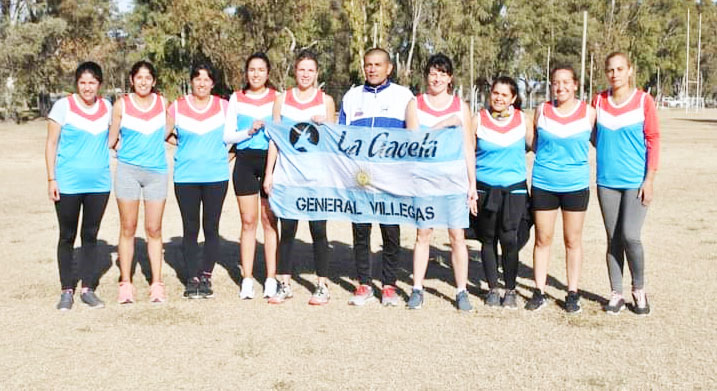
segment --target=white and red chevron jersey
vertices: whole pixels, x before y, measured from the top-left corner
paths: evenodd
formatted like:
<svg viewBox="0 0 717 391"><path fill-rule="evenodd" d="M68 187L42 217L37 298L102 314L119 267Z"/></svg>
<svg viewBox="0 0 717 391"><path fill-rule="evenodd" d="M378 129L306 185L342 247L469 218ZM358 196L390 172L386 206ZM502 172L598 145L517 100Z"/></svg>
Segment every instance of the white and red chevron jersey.
<svg viewBox="0 0 717 391"><path fill-rule="evenodd" d="M286 91L283 95L283 103L281 107L281 115L282 119L287 119L293 121L308 121L314 116L326 116L325 93L317 88L313 96L305 100L299 100L295 93L295 87Z"/></svg>
<svg viewBox="0 0 717 391"><path fill-rule="evenodd" d="M526 180L525 140L526 128L524 113L518 109L514 110L510 117L501 121L495 120L487 110L483 108L479 115L479 123L476 132L477 141L476 158L476 180L494 187L508 187Z"/></svg>
<svg viewBox="0 0 717 391"><path fill-rule="evenodd" d="M227 111L227 118L225 128L225 141L232 143L235 140L244 139L236 143L236 150L250 149L261 150L267 150L269 145L269 139L263 128L249 137L248 132L255 120L262 120L266 122L271 122L273 105L276 95L276 90L268 88L260 95L248 94L242 91L236 91L230 98ZM244 132L244 136L239 134Z"/></svg>
<svg viewBox="0 0 717 391"><path fill-rule="evenodd" d="M658 166L659 154L659 126L654 101L650 95L642 91L635 89L631 97L619 106L613 102L610 89L595 96L592 103L597 112L597 137L596 141L597 173L597 185L619 189L635 189L640 187L644 179L647 170L656 170Z"/></svg>
<svg viewBox="0 0 717 391"><path fill-rule="evenodd" d="M145 109L138 107L135 103L131 93L123 97L122 115L120 125L121 144L117 156L118 160L124 163L163 173L167 171L167 165L164 145L166 120L165 103L163 98L157 94L153 92L151 105Z"/></svg>
<svg viewBox="0 0 717 391"><path fill-rule="evenodd" d="M54 175L61 194L75 194L109 192L111 188L110 169L110 158L108 140L111 117L110 103L105 99L99 97L92 107L86 108L79 103L77 95L73 94L59 100L54 104L48 117L61 126L57 152L55 171Z"/></svg>
<svg viewBox="0 0 717 391"><path fill-rule="evenodd" d="M545 102L538 109L539 114L536 125L537 131L537 139L534 164L532 174L532 186L545 190L555 192L571 192L588 188L590 179L590 168L588 160L589 145L593 126L591 122L588 108L585 102L578 101L573 110L569 113L564 115L559 113L552 102Z"/></svg>
<svg viewBox="0 0 717 391"><path fill-rule="evenodd" d="M433 126L441 121L446 119L453 115L457 115L462 121L464 118L463 108L464 106L458 96L454 96L450 103L444 107L440 108L432 107L425 94L420 94L416 97L417 101L417 112L419 124L421 129L429 129Z"/></svg>
<svg viewBox="0 0 717 391"><path fill-rule="evenodd" d="M223 134L226 115L227 101L215 96L211 96L206 108L199 109L195 107L192 94L178 98L168 109L169 115L174 117L177 136L177 148L174 159L174 183L208 183L229 180L228 155L223 139Z"/></svg>

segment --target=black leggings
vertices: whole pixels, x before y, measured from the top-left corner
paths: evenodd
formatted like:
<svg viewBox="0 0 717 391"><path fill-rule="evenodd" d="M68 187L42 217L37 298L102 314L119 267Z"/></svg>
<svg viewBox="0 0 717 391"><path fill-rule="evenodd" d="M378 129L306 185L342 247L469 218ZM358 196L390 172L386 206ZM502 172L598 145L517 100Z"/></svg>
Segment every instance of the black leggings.
<svg viewBox="0 0 717 391"><path fill-rule="evenodd" d="M82 280L82 286L93 290L97 287L99 278L97 261L97 237L101 222L109 197L109 192L103 193L60 194L60 200L55 202L55 207L60 231L57 252L58 264L61 286L63 290L76 288L78 280ZM82 210L81 239L82 243L78 273L74 273L73 268L74 261L73 257L74 245L78 228L78 222L81 208Z"/></svg>
<svg viewBox="0 0 717 391"><path fill-rule="evenodd" d="M517 230L511 231L500 231L498 235L491 240L482 241L481 252L481 259L488 284L491 289L498 287L498 266L497 253L498 241L500 241L502 252L502 260L505 284L507 289L511 290L516 288L516 281L518 270L519 261L518 252L518 239Z"/></svg>
<svg viewBox="0 0 717 391"><path fill-rule="evenodd" d="M393 225L379 224L383 242L382 257L382 285L396 285L396 269L398 269L400 249L400 225ZM370 258L370 240L372 227L372 223L353 223L352 228L354 252L358 280L361 285L370 285L372 277Z"/></svg>
<svg viewBox="0 0 717 391"><path fill-rule="evenodd" d="M481 257L483 268L488 284L491 289L498 287L498 242L502 250L502 264L506 289L512 290L516 288L516 281L519 264L519 250L525 243L519 239L519 232L523 217L527 211L526 207L528 198L528 194L516 193L511 193L509 188L492 189L484 186L479 183L478 188L483 197L479 214L474 220L474 228L481 243ZM499 197L496 205L491 204L490 197ZM513 186L516 190L524 188L524 182Z"/></svg>
<svg viewBox="0 0 717 391"><path fill-rule="evenodd" d="M281 218L281 231L279 247L279 255L277 273L281 275L291 275L293 270L293 256L292 251L298 224L297 220ZM329 262L328 249L328 244L326 230L326 220L319 221L309 221L309 226L312 238L313 244L314 259L317 277L328 277Z"/></svg>
<svg viewBox="0 0 717 391"><path fill-rule="evenodd" d="M183 227L183 246L187 280L204 275L210 275L219 256L219 223L223 204L228 188L228 181L207 183L175 183L174 188L182 219ZM203 264L199 263L199 248L197 240L200 226L200 203L202 207L202 225L205 238Z"/></svg>

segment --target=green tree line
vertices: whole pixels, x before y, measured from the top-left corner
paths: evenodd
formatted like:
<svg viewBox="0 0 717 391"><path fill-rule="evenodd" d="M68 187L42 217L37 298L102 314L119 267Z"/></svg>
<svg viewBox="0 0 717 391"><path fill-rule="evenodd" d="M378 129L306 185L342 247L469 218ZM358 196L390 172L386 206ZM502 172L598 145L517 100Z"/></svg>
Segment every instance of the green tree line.
<svg viewBox="0 0 717 391"><path fill-rule="evenodd" d="M149 59L159 68L158 89L171 99L187 91L188 68L194 63L208 60L219 70L218 94L226 94L242 85L244 58L256 51L265 51L272 61L271 79L278 88L291 87L293 58L302 49L312 49L320 56L320 81L326 91L338 99L349 86L362 83L362 56L370 46L385 47L392 55L395 66L394 79L419 91L423 84L422 69L429 56L442 51L453 59L455 67L454 83L466 99L474 90L480 102L493 78L504 73L520 80L525 94L539 102L544 96L547 64L568 63L580 70L583 11L588 11L586 94L588 90L591 54L594 92L607 86L602 70L604 56L615 49L627 52L635 64L635 85L657 94L658 82L663 95L678 95L684 88L688 8L690 12L690 80L697 80L698 17L702 14L701 57L699 63L705 97L717 96L717 6L711 1L637 0L339 0L135 0L132 12L120 14L113 3L105 0L0 0L0 106L7 112L17 107L36 106L38 98L50 92L72 91L72 71L79 61L94 60L104 67L106 92L128 91L128 69L137 59ZM690 95L694 95L696 86L692 82Z"/></svg>

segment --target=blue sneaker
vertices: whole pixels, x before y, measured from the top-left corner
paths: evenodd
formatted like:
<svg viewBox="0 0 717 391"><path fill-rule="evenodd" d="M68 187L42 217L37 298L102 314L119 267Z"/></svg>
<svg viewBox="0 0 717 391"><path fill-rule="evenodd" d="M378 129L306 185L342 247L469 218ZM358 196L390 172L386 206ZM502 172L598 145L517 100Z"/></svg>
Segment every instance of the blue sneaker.
<svg viewBox="0 0 717 391"><path fill-rule="evenodd" d="M468 292L464 290L461 290L456 296L456 306L458 310L463 312L467 312L472 311L473 307L470 302L468 296Z"/></svg>
<svg viewBox="0 0 717 391"><path fill-rule="evenodd" d="M421 309L424 301L424 291L421 289L413 289L409 298L406 305L408 309L412 309L414 310Z"/></svg>

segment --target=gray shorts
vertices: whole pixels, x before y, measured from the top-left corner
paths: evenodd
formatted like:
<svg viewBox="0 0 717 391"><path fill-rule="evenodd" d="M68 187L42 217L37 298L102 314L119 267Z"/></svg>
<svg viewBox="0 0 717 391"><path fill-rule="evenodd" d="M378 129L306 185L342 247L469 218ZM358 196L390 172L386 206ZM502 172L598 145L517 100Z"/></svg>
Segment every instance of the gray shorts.
<svg viewBox="0 0 717 391"><path fill-rule="evenodd" d="M166 199L168 188L168 174L149 170L141 167L128 164L118 161L115 174L114 188L117 199L128 200L139 200L142 192L143 199L149 201Z"/></svg>

